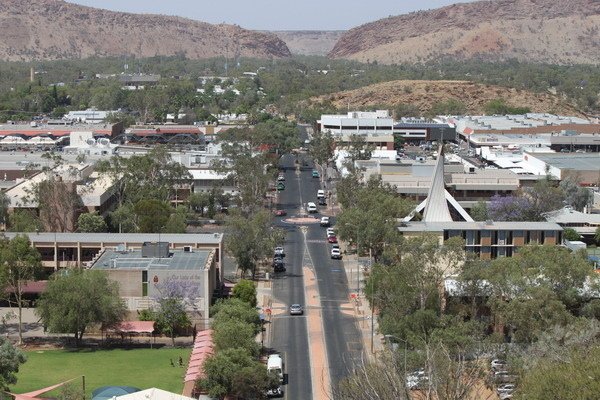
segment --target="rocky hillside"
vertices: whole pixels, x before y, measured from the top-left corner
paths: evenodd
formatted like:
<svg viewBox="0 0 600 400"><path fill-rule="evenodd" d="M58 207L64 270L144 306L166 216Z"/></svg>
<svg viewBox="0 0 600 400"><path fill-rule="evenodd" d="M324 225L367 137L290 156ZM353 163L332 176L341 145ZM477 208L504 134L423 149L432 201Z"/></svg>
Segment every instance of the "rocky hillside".
<svg viewBox="0 0 600 400"><path fill-rule="evenodd" d="M77 5L60 0L0 0L0 60L38 60L130 55L141 57L182 54L192 59L226 56L231 58L237 55L248 57L275 58L291 56L286 44L274 35L246 30L236 26L222 24L216 25L170 16L115 12Z"/></svg>
<svg viewBox="0 0 600 400"><path fill-rule="evenodd" d="M330 101L338 108L363 109L368 106L394 106L400 104L411 104L415 106L424 114L430 110L434 104L444 102L450 99L458 100L465 105L467 114L476 115L484 114L484 108L486 104L495 99L504 99L506 104L513 107L527 107L533 112L549 112L564 115L572 115L581 116L582 114L558 96L549 93L545 94L540 94L522 90L491 85L480 84L467 81L449 81L399 80L376 84L353 90L340 92L311 99L314 103Z"/></svg>
<svg viewBox="0 0 600 400"><path fill-rule="evenodd" d="M324 56L328 54L343 34L345 31L271 31L275 35L285 42L287 46L293 54Z"/></svg>
<svg viewBox="0 0 600 400"><path fill-rule="evenodd" d="M446 57L457 59L474 58L491 61L508 59L559 64L582 63L598 64L600 60L600 0L492 0L457 4L433 10L416 12L384 19L363 25L346 32L328 55L334 58L346 58L364 61L376 61L384 63L419 62L439 59Z"/></svg>

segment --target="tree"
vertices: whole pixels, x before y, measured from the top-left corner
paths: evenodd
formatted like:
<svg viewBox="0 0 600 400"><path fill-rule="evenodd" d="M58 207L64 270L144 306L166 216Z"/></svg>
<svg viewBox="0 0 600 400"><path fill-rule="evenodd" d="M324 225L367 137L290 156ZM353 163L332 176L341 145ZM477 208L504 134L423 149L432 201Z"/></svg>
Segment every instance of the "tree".
<svg viewBox="0 0 600 400"><path fill-rule="evenodd" d="M170 218L171 207L166 202L154 199L142 199L136 203L133 209L137 220L137 229L139 232L150 233L162 232Z"/></svg>
<svg viewBox="0 0 600 400"><path fill-rule="evenodd" d="M22 324L23 290L29 281L33 281L41 272L41 257L38 251L32 246L27 236L16 235L11 241L3 241L0 245L0 259L2 270L3 283L10 299L13 295L18 308L18 322L19 344L23 343L22 332Z"/></svg>
<svg viewBox="0 0 600 400"><path fill-rule="evenodd" d="M596 398L600 388L600 346L596 345L582 350L572 351L567 358L559 361L552 359L540 360L535 367L526 371L520 384L516 399L534 399L552 398L564 400L587 399Z"/></svg>
<svg viewBox="0 0 600 400"><path fill-rule="evenodd" d="M257 297L256 287L252 281L248 280L242 279L234 286L232 294L234 298L237 298L251 305L252 307L256 307L257 301L256 295Z"/></svg>
<svg viewBox="0 0 600 400"><path fill-rule="evenodd" d="M600 246L600 227L596 228L594 236L594 240L598 246L599 244Z"/></svg>
<svg viewBox="0 0 600 400"><path fill-rule="evenodd" d="M107 232L108 228L106 223L103 217L95 213L84 213L79 215L77 224L79 232Z"/></svg>
<svg viewBox="0 0 600 400"><path fill-rule="evenodd" d="M220 351L231 348L242 348L248 351L253 356L258 356L260 348L255 339L256 334L252 325L240 320L228 319L219 319L213 323L212 328L214 333L213 338L216 350Z"/></svg>
<svg viewBox="0 0 600 400"><path fill-rule="evenodd" d="M266 391L269 388L275 383L274 377L267 375L266 369L265 365L254 360L246 350L242 348L230 348L218 352L206 360L204 364L205 377L198 382L198 386L203 390L207 391L210 397L222 399L229 394L233 394L239 398L249 398L264 399Z"/></svg>
<svg viewBox="0 0 600 400"><path fill-rule="evenodd" d="M10 200L4 191L0 193L0 224L2 224L5 228L5 230L9 223L9 217L8 210L10 206Z"/></svg>
<svg viewBox="0 0 600 400"><path fill-rule="evenodd" d="M399 103L394 109L394 118L398 119L406 117L417 117L421 115L421 111L415 104L409 103Z"/></svg>
<svg viewBox="0 0 600 400"><path fill-rule="evenodd" d="M492 100L485 104L484 107L486 114L491 115L520 114L525 114L530 112L530 109L527 107L514 107L506 104L505 100L501 98L496 99Z"/></svg>
<svg viewBox="0 0 600 400"><path fill-rule="evenodd" d="M560 190L563 192L566 204L578 211L583 211L585 207L593 202L593 192L588 188L579 186L576 177L568 176L567 178L562 180L559 185Z"/></svg>
<svg viewBox="0 0 600 400"><path fill-rule="evenodd" d="M348 150L349 154L348 161L353 166L355 161L360 160L370 160L374 147L366 141L365 136L361 135L354 134L350 136L350 141L348 145Z"/></svg>
<svg viewBox="0 0 600 400"><path fill-rule="evenodd" d="M181 298L173 297L164 297L159 299L158 300L158 309L156 312L156 324L162 332L167 334L171 337L173 347L175 344L175 334L181 330L189 328L192 325L185 309L185 305Z"/></svg>
<svg viewBox="0 0 600 400"><path fill-rule="evenodd" d="M470 212L471 217L476 221L485 221L489 219L488 212L488 208L486 202L482 201L478 201L472 208Z"/></svg>
<svg viewBox="0 0 600 400"><path fill-rule="evenodd" d="M70 232L75 230L76 215L82 207L82 202L77 190L77 185L73 182L63 180L52 174L48 174L46 179L35 185L32 197L38 205L39 212L39 216L41 223L47 231L62 232Z"/></svg>
<svg viewBox="0 0 600 400"><path fill-rule="evenodd" d="M43 227L39 219L31 210L23 209L16 209L13 213L9 215L9 230L15 232L34 232L43 230Z"/></svg>
<svg viewBox="0 0 600 400"><path fill-rule="evenodd" d="M251 270L254 276L256 265L260 260L272 255L273 248L283 241L284 236L281 230L272 227L271 222L272 217L270 213L265 210L260 210L249 216L245 216L238 212L233 212L226 218L227 233L225 245L227 250L231 253L236 260L239 268L245 273Z"/></svg>
<svg viewBox="0 0 600 400"><path fill-rule="evenodd" d="M259 316L255 307L240 299L236 298L231 298L229 299L224 299L220 300L213 306L211 308L210 312L215 322L232 321L241 321L252 326L255 334L260 333L261 322Z"/></svg>
<svg viewBox="0 0 600 400"><path fill-rule="evenodd" d="M14 347L10 341L4 337L0 337L0 388L5 391L9 391L9 385L13 385L17 383L17 378L16 374L19 372L19 368L21 364L25 363L27 359L24 353Z"/></svg>
<svg viewBox="0 0 600 400"><path fill-rule="evenodd" d="M327 132L316 131L313 135L309 144L309 148L308 149L309 153L321 170L321 176L323 177L325 168L326 168L328 163L333 157L335 142L331 134Z"/></svg>
<svg viewBox="0 0 600 400"><path fill-rule="evenodd" d="M246 213L250 213L263 204L263 200L269 184L269 177L266 173L266 168L269 163L264 153L255 153L248 144L240 143L235 143L231 144L223 144L222 150L223 154L229 160L225 161L217 161L213 162L213 167L218 172L227 175L229 179L232 179L239 193L240 208Z"/></svg>
<svg viewBox="0 0 600 400"><path fill-rule="evenodd" d="M393 188L384 184L379 179L372 179L367 182L367 186L356 191L356 204L344 209L338 217L336 226L338 234L342 240L350 240L362 248L370 250L376 261L381 254L386 243L390 245L395 242L398 236L395 219L407 215L412 206L409 202L397 196Z"/></svg>
<svg viewBox="0 0 600 400"><path fill-rule="evenodd" d="M564 239L571 241L577 241L581 240L581 235L578 233L572 228L565 228L563 235Z"/></svg>
<svg viewBox="0 0 600 400"><path fill-rule="evenodd" d="M103 329L113 326L121 321L126 311L125 305L119 295L118 283L110 280L105 272L93 270L86 271L76 270L70 270L65 274L58 276L56 280L49 280L47 290L41 296L37 304L36 312L50 333L69 333L74 335L77 345L80 345L84 334L89 326L93 324L100 324Z"/></svg>

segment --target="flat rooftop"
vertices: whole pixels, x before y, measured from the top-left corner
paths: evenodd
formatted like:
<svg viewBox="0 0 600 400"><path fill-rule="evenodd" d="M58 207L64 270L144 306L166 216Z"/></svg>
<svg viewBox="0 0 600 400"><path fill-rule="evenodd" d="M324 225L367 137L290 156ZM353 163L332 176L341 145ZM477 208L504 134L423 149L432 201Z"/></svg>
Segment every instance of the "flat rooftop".
<svg viewBox="0 0 600 400"><path fill-rule="evenodd" d="M192 252L186 252L182 250L170 250L169 257L157 258L159 257L142 257L142 250L132 250L120 251L106 249L91 267L92 269L143 270L204 270L211 251L205 250L195 250Z"/></svg>
<svg viewBox="0 0 600 400"><path fill-rule="evenodd" d="M499 222L493 221L490 225L483 221L469 222L463 221L441 222L428 222L417 221L413 222L405 222L405 226L399 224L398 230L402 232L439 232L455 230L508 230L512 231L521 230L553 230L562 231L563 229L560 225L550 222L523 222L505 221Z"/></svg>
<svg viewBox="0 0 600 400"><path fill-rule="evenodd" d="M600 172L600 153L528 153L530 157L535 158L547 164L560 169L586 171L596 171Z"/></svg>
<svg viewBox="0 0 600 400"><path fill-rule="evenodd" d="M119 244L140 243L158 241L158 233L73 233L35 232L25 233L5 232L4 235L10 239L19 234L24 235L28 235L31 242L36 243L54 243L55 241L61 243L71 243L75 246L78 242L88 244ZM223 233L192 233L186 234L162 233L159 240L173 244L200 244L217 245L223 241Z"/></svg>

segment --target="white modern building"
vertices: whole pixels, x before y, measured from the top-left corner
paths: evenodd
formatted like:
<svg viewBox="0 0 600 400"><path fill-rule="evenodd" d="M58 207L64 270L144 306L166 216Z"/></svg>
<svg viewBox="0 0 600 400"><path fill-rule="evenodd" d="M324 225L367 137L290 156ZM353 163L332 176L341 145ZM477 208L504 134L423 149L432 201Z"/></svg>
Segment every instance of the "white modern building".
<svg viewBox="0 0 600 400"><path fill-rule="evenodd" d="M103 123L106 119L110 113L115 111L102 111L92 108L81 111L71 111L62 118L71 121L79 122L83 123L94 124Z"/></svg>
<svg viewBox="0 0 600 400"><path fill-rule="evenodd" d="M317 121L321 131L329 132L334 135L350 135L355 134L359 135L376 134L384 134L391 135L394 125L394 121L387 110L379 110L372 112L348 112L347 115L322 115L320 120Z"/></svg>

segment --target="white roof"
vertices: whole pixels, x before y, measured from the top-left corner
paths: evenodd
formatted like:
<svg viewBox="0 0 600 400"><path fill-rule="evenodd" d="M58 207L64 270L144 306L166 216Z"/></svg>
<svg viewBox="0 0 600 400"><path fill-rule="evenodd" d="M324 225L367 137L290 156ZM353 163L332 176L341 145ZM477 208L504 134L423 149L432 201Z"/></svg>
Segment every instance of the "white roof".
<svg viewBox="0 0 600 400"><path fill-rule="evenodd" d="M148 389L116 397L116 399L123 400L196 400L192 398L160 389L156 388L150 388Z"/></svg>
<svg viewBox="0 0 600 400"><path fill-rule="evenodd" d="M283 363L281 357L277 354L273 354L268 357L267 363L267 367L268 369L277 368L282 369L282 365Z"/></svg>

